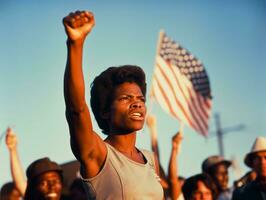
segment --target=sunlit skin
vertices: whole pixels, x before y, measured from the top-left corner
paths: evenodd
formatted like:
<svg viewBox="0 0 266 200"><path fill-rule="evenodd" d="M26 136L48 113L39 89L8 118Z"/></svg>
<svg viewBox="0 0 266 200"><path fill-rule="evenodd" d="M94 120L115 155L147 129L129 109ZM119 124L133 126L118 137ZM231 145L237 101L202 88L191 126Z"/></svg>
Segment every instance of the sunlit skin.
<svg viewBox="0 0 266 200"><path fill-rule="evenodd" d="M264 151L260 152L254 153L252 161L252 165L253 169L257 174L258 177L261 178L266 179L266 151Z"/></svg>
<svg viewBox="0 0 266 200"><path fill-rule="evenodd" d="M110 118L109 116L110 124L110 134L125 134L132 133L141 129L143 126L146 113L145 98L142 93L140 87L135 83L130 83L126 82L116 87L114 94L113 102L110 109Z"/></svg>
<svg viewBox="0 0 266 200"><path fill-rule="evenodd" d="M82 166L81 174L85 178L91 178L96 176L102 168L106 159L107 153L107 143L134 161L141 163L146 162L141 152L136 149L136 131L142 129L146 113L145 100L140 88L136 83L125 82L120 85L113 91L113 98L111 104L106 113L101 113L108 123L109 127L108 137L103 141L101 137L95 132L93 127L90 110L85 101L85 89L84 78L82 70L82 61L83 47L86 37L92 30L95 24L94 14L87 11L76 11L75 13L71 13L63 19L63 22L67 36L67 44L68 54L64 80L64 94L66 106L66 115L70 129L71 143L72 150L77 159L81 162Z"/></svg>
<svg viewBox="0 0 266 200"><path fill-rule="evenodd" d="M211 190L207 187L206 186L202 181L198 181L197 186L197 190L193 192L192 196L190 200L212 200L213 198L212 199L212 194Z"/></svg>
<svg viewBox="0 0 266 200"><path fill-rule="evenodd" d="M219 191L223 191L227 189L228 187L229 176L228 175L228 169L227 165L226 165L222 163L223 164L218 164L215 168L213 172L213 177L215 182L217 186Z"/></svg>
<svg viewBox="0 0 266 200"><path fill-rule="evenodd" d="M51 172L47 172L43 174L41 174L38 178L36 188L38 196L37 198L40 200L59 200L61 196L62 186L62 182L59 174L57 173L59 172L52 171Z"/></svg>
<svg viewBox="0 0 266 200"><path fill-rule="evenodd" d="M112 104L111 103L110 111L107 115L109 122L110 132L108 136L105 141L115 147L119 151L123 153L124 155L137 162L144 164L145 162L144 158L141 152L138 151L135 146L136 136L136 131L142 129L145 119L146 112L145 99L139 86L135 83L124 82L115 89ZM128 152L128 147L131 147L129 151Z"/></svg>

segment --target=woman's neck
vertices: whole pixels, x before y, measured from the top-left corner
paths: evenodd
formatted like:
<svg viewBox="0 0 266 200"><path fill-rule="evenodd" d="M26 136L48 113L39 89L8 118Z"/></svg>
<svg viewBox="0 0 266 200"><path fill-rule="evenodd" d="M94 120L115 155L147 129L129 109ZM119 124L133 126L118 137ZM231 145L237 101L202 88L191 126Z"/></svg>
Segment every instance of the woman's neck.
<svg viewBox="0 0 266 200"><path fill-rule="evenodd" d="M147 163L146 162L141 152L135 147L136 139L136 133L130 133L132 134L122 135L110 135L105 139L105 143L106 142L112 146L118 151L125 155L127 157L136 162L143 164Z"/></svg>
<svg viewBox="0 0 266 200"><path fill-rule="evenodd" d="M136 133L130 133L132 134L120 135L110 135L105 139L105 143L106 142L112 146L119 151L123 153L129 153L129 154L136 150L135 146L136 140Z"/></svg>

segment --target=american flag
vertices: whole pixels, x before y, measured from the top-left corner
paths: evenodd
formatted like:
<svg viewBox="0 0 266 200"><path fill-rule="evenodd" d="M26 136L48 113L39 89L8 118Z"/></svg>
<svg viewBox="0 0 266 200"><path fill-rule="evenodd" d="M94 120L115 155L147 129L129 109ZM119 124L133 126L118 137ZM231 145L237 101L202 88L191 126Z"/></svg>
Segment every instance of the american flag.
<svg viewBox="0 0 266 200"><path fill-rule="evenodd" d="M210 83L206 72L202 63L189 52L167 36L162 30L160 33L156 58L156 62L151 87L151 98L154 98L164 110L202 135L207 136L208 132L208 121L210 114L212 102L211 101L211 96Z"/></svg>

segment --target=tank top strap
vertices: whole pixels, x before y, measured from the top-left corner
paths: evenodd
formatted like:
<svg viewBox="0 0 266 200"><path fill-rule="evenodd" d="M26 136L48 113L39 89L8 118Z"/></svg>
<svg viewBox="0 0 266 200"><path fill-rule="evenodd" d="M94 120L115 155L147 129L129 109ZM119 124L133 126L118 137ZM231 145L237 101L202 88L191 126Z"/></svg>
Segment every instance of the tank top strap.
<svg viewBox="0 0 266 200"><path fill-rule="evenodd" d="M154 169L155 169L155 166L154 153L143 149L140 149L140 150L143 154L145 158L146 158L149 165Z"/></svg>

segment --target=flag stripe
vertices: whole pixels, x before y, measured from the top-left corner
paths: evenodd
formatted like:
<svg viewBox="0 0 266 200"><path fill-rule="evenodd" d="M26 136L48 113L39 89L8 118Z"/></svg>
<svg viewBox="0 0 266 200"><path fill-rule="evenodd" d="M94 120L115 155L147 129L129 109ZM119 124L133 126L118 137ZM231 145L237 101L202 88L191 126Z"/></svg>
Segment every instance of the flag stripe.
<svg viewBox="0 0 266 200"><path fill-rule="evenodd" d="M170 66L169 64L165 63L165 67L166 66L171 70L170 74L175 74L174 79L175 77L175 85L177 85L180 91L177 91L176 93L177 97L184 98L185 101L183 102L186 107L188 107L188 111L186 112L190 112L191 115L193 120L194 120L198 127L200 127L201 131L207 125L203 124L202 125L201 119L198 115L198 113L195 106L194 101L191 102L188 100L192 98L191 92L193 92L193 90L191 90L189 86L187 86L184 83L187 83L187 85L191 85L189 83L189 81L186 81L186 77L182 76L179 71L174 70L175 68ZM184 91L187 91L187 95L186 96ZM159 57L158 59L160 59ZM162 60L161 62L163 62ZM183 85L182 83L183 82ZM183 86L185 87L182 87Z"/></svg>
<svg viewBox="0 0 266 200"><path fill-rule="evenodd" d="M172 106L172 103L170 101L170 97L169 99L168 92L167 94L160 83L163 83L160 81L159 83L158 80L155 76L155 79L159 88L160 92L161 92L162 96L164 99L168 107L171 114L172 114L180 120L179 115L178 116Z"/></svg>
<svg viewBox="0 0 266 200"><path fill-rule="evenodd" d="M195 129L200 130L202 131L200 132L204 132L205 126L204 128L204 124L202 124L201 119L197 115L197 111L193 111L195 110L194 106L190 106L192 105L186 102L188 102L186 98L183 94L183 90L180 86L179 80L186 79L186 77L182 77L181 73L177 74L178 80L175 76L175 78L172 78L176 81L172 84L179 86L180 87L175 87L175 98L179 99L183 99L183 101L181 101L186 109L187 107L186 112L189 113L190 113L190 118L194 118L193 119L194 121L190 123L187 123L187 126L188 125ZM160 63L156 66L164 65L163 69L165 70L169 68L169 67L172 68L172 67L159 57L158 58L158 63ZM173 71L172 70L168 70L170 71L166 72L168 77L170 77L173 75ZM178 111L180 107L182 111L185 112L181 107L182 106L176 106L176 108ZM169 92L169 89L167 88L164 89ZM188 91L190 90L186 89L184 89ZM156 74L156 70L155 68L155 72ZM190 98L191 97L187 98L190 99ZM192 121L191 119L189 120ZM178 90L179 88L179 92ZM183 117L182 119L184 119Z"/></svg>
<svg viewBox="0 0 266 200"><path fill-rule="evenodd" d="M188 123L187 125L191 126L194 128L198 129L197 127L199 126L197 122L193 122L192 119L191 113L189 110L187 102L186 104L186 99L181 95L176 95L181 92L182 94L182 91L180 87L177 87L173 88L173 85L175 85L179 86L179 82L177 81L176 80L174 76L172 78L173 73L170 71L167 72L163 70L166 70L167 68L168 67L164 67L164 68L160 66L160 61L158 61L159 64L157 65L158 67L164 75L165 78L171 79L171 83L169 79L168 82L171 87L171 92L174 93L174 97L176 101L178 104L176 107L176 108L178 111L180 106L181 111L185 113L185 116L183 116L187 119ZM165 90L169 92L168 88L165 88ZM156 74L156 69L155 72Z"/></svg>
<svg viewBox="0 0 266 200"><path fill-rule="evenodd" d="M175 94L175 90L176 91L173 87L173 85L170 79L170 76L167 77L167 76L160 66L161 65L157 65L158 67L156 68L160 70L160 75L158 74L159 77L164 78L165 82L166 80L166 85L163 89L166 91L168 91L167 96L168 94L169 99L171 99L175 100L175 108L178 107L179 107L181 111L180 115L182 116L181 118L186 121L188 125L195 127L195 126L191 120L191 118L188 113L183 106L183 105L180 101ZM158 80L157 81L158 83Z"/></svg>
<svg viewBox="0 0 266 200"><path fill-rule="evenodd" d="M163 94L161 92L160 88L157 83L155 79L155 77L153 78L152 89L152 93L154 96L154 97L158 102L164 110L170 114L171 114L170 109L169 111L169 107L164 97L163 98Z"/></svg>
<svg viewBox="0 0 266 200"><path fill-rule="evenodd" d="M207 135L208 131L208 122L212 105L210 88L207 74L201 62L181 46L163 34L156 58L156 63L152 83L151 94L163 109L195 130L203 135Z"/></svg>
<svg viewBox="0 0 266 200"><path fill-rule="evenodd" d="M169 64L165 64L166 67L167 65L169 69L170 67L171 73L172 74L177 74L173 77L175 77L175 83L178 87L180 91L177 91L176 95L179 97L184 97L185 101L183 103L185 104L192 116L195 121L196 124L201 127L205 125L202 125L200 120L198 116L197 115L197 111L195 109L195 105L191 104L189 101L190 97L191 99L191 94L189 92L194 91L190 89L189 86L186 88L182 88L182 85L186 85L181 83L183 82L187 82L187 85L189 82L184 80L187 78L183 76L177 71L174 71L175 68L171 67ZM186 96L184 91L188 91L188 95L187 94Z"/></svg>

